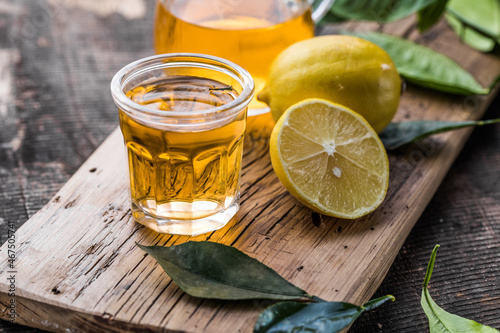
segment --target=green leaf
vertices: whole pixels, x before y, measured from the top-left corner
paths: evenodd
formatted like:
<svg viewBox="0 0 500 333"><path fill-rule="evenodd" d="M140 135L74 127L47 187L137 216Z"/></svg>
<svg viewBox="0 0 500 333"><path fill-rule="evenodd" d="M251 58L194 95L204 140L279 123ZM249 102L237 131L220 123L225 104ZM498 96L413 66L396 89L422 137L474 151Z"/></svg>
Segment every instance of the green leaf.
<svg viewBox="0 0 500 333"><path fill-rule="evenodd" d="M430 28L438 22L442 16L446 8L447 4L449 0L437 0L432 4L422 9L418 13L418 27L420 32L424 32Z"/></svg>
<svg viewBox="0 0 500 333"><path fill-rule="evenodd" d="M466 71L448 57L429 48L404 39L389 35L371 32L373 33L356 34L360 37L368 40L382 47L390 56L394 62L400 74L409 82L428 88L450 93L466 95L475 94L489 94L490 88L484 88Z"/></svg>
<svg viewBox="0 0 500 333"><path fill-rule="evenodd" d="M304 298L311 298L306 292L290 283L269 267L254 259L233 247L211 242L188 242L183 244L167 247L137 245L154 258L171 278L183 291L192 296L203 298L231 300L252 299L262 299L285 300Z"/></svg>
<svg viewBox="0 0 500 333"><path fill-rule="evenodd" d="M441 308L433 301L427 288L433 271L437 252L439 245L436 245L431 255L424 281L421 300L421 305L429 320L430 333L473 333L477 332L482 333L498 333L499 331L488 326L483 325L471 320L463 318L447 312Z"/></svg>
<svg viewBox="0 0 500 333"><path fill-rule="evenodd" d="M410 1L392 0L335 0L330 10L333 16L351 20L362 20L382 22L390 22L398 20L414 13L433 4L438 0L414 0Z"/></svg>
<svg viewBox="0 0 500 333"><path fill-rule="evenodd" d="M448 14L445 16L448 23L453 29L463 42L475 49L482 52L491 52L496 44L496 41L480 32L467 26L454 16Z"/></svg>
<svg viewBox="0 0 500 333"><path fill-rule="evenodd" d="M368 302L362 307L357 306L349 303L339 302L309 303L288 302L275 304L265 310L259 317L254 328L254 333L273 333L302 332L331 333L338 332L347 327L358 318L362 312L376 308L389 300L394 300L393 296L388 295Z"/></svg>
<svg viewBox="0 0 500 333"><path fill-rule="evenodd" d="M454 16L466 25L475 29L490 37L496 39L500 38L500 1L496 0L484 0L472 2L471 0L450 0L450 1L447 7L447 12Z"/></svg>
<svg viewBox="0 0 500 333"><path fill-rule="evenodd" d="M276 333L299 332L337 332L350 325L362 312L363 308L347 303L340 302L308 303L287 302L276 304L268 308L260 315L254 328L254 333Z"/></svg>
<svg viewBox="0 0 500 333"><path fill-rule="evenodd" d="M379 135L380 138L387 150L393 150L411 142L427 137L431 135L445 132L471 126L479 126L497 123L500 123L500 118L496 119L476 121L464 121L460 122L446 121L428 121L424 120L414 121L409 121L396 123L394 122L389 124Z"/></svg>

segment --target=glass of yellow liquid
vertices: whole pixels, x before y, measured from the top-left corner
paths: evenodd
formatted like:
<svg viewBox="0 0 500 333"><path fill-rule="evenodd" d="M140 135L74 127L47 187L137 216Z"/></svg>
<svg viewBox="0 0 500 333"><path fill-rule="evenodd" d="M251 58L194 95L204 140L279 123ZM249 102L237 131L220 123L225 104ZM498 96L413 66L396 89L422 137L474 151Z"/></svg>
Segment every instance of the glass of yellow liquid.
<svg viewBox="0 0 500 333"><path fill-rule="evenodd" d="M247 107L253 97L254 85L251 75L241 67L224 59L198 54L179 53L154 56L139 60L124 67L112 78L111 89L114 100L119 109L120 126L127 149L132 209L135 220L160 233L195 235L212 231L222 227L235 215L239 208L239 192L243 142L246 125Z"/></svg>
<svg viewBox="0 0 500 333"><path fill-rule="evenodd" d="M323 17L335 0L321 0L317 1L299 0L157 0L157 4L154 25L154 45L156 53L185 52L203 53L224 58L236 63L249 71L254 78L257 94L264 88L270 64L278 54L293 43L313 37L314 33L314 23ZM266 104L255 99L250 103L248 115L253 116L270 111Z"/></svg>

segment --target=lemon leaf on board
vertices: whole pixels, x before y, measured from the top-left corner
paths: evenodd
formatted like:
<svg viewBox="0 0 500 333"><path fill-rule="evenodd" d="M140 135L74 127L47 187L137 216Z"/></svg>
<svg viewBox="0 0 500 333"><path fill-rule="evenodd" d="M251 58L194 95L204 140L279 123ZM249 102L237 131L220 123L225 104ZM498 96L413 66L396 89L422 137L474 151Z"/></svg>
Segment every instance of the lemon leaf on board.
<svg viewBox="0 0 500 333"><path fill-rule="evenodd" d="M495 40L489 37L465 24L453 15L447 14L446 13L445 18L448 23L463 42L475 49L482 52L489 52L493 50L496 44Z"/></svg>
<svg viewBox="0 0 500 333"><path fill-rule="evenodd" d="M500 123L500 118L496 119L475 121L429 121L423 120L399 122L395 122L388 125L379 135L380 138L387 150L394 150L411 142L425 138L432 135L467 127L488 125L491 124Z"/></svg>
<svg viewBox="0 0 500 333"><path fill-rule="evenodd" d="M278 303L267 308L259 317L254 328L254 333L274 333L297 332L324 333L333 333L338 332L347 327L359 317L364 312L372 310L390 300L394 302L394 296L388 295L370 301L361 306L357 306L349 303L341 302L303 303L294 302Z"/></svg>
<svg viewBox="0 0 500 333"><path fill-rule="evenodd" d="M346 19L355 20L361 20L381 22L391 22L401 19L433 4L440 0L414 0L410 1L390 0L336 0L331 7L330 11L334 16Z"/></svg>
<svg viewBox="0 0 500 333"><path fill-rule="evenodd" d="M434 25L440 20L444 13L449 0L438 0L431 4L426 7L421 9L417 14L418 20L417 22L419 31L423 32L429 29Z"/></svg>
<svg viewBox="0 0 500 333"><path fill-rule="evenodd" d="M395 64L399 73L409 82L413 83L420 86L445 92L463 95L478 94L488 94L492 87L484 88L477 82L473 76L448 57L429 48L401 38L380 33L370 32L371 33L354 34L368 40L378 45L388 52Z"/></svg>
<svg viewBox="0 0 500 333"><path fill-rule="evenodd" d="M469 0L450 0L447 7L447 12L451 15L455 17L467 26L475 29L485 35L495 39L500 39L500 1L496 0L483 0L476 2L472 2Z"/></svg>
<svg viewBox="0 0 500 333"><path fill-rule="evenodd" d="M178 286L189 295L202 298L232 300L249 299L262 299L287 300L313 297L303 290L290 283L269 267L233 247L211 242L189 242L168 247L158 246L149 246L137 245L143 250L153 257Z"/></svg>

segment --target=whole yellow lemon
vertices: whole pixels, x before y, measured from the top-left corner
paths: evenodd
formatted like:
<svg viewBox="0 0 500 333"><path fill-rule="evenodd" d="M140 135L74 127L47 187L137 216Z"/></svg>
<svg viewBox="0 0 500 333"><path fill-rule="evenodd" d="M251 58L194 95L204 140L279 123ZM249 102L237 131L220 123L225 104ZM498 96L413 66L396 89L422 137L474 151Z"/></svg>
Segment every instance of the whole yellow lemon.
<svg viewBox="0 0 500 333"><path fill-rule="evenodd" d="M257 98L268 104L275 121L292 105L300 101L310 98L322 98L346 106L363 116L377 133L383 130L391 121L398 107L401 89L401 79L392 60L382 48L366 40L353 36L332 35L316 37L299 42L287 48L276 58L271 66L266 86Z"/></svg>

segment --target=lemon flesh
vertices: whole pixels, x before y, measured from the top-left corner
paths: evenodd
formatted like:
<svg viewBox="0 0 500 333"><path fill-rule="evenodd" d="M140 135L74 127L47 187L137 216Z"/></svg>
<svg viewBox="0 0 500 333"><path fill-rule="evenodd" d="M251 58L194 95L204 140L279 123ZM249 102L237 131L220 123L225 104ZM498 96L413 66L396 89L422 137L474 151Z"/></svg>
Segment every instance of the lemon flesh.
<svg viewBox="0 0 500 333"><path fill-rule="evenodd" d="M266 85L257 98L268 104L275 121L292 105L307 98L322 98L346 106L362 115L374 129L377 133L383 130L390 122L398 108L401 89L401 80L393 61L382 48L366 40L352 36L319 36L296 43L287 48L276 58L271 66Z"/></svg>
<svg viewBox="0 0 500 333"><path fill-rule="evenodd" d="M279 120L273 130L270 143L270 152L272 165L279 179L291 194L308 207L319 213L341 218L352 219L358 218L375 210L385 198L389 180L389 163L385 149L377 134L363 117L346 107L319 99L309 99L291 106Z"/></svg>

